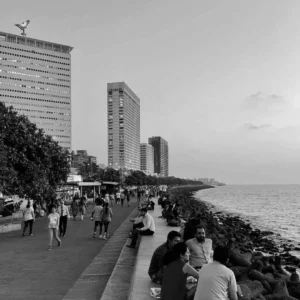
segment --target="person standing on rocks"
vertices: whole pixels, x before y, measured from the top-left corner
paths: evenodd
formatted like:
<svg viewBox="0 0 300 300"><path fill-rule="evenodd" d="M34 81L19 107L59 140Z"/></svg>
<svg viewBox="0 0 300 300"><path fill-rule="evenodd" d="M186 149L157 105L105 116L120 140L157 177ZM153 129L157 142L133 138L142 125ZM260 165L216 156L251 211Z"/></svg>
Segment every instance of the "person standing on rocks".
<svg viewBox="0 0 300 300"><path fill-rule="evenodd" d="M238 300L237 291L237 286L235 276L232 270L231 270L225 266L229 259L229 248L222 246L216 246L213 256L213 262L205 265L202 268L199 272L199 277L196 291L195 295L194 300L220 299Z"/></svg>
<svg viewBox="0 0 300 300"><path fill-rule="evenodd" d="M57 240L59 248L61 245L61 241L58 236L58 232L59 226L60 216L56 211L56 207L54 204L51 208L51 212L48 216L48 220L49 238L49 246L48 251L51 251L52 249L52 245L53 235L56 240Z"/></svg>
<svg viewBox="0 0 300 300"><path fill-rule="evenodd" d="M186 243L190 252L189 261L191 266L198 270L202 268L203 266L212 261L211 257L213 252L212 247L212 240L208 238L206 238L205 230L202 226L197 226L195 237L195 238L187 240Z"/></svg>

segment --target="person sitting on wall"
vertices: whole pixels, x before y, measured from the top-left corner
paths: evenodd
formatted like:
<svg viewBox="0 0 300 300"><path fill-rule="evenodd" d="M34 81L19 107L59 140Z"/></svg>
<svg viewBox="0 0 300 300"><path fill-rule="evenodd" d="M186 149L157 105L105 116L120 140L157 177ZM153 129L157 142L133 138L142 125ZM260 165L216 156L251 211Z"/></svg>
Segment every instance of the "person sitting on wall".
<svg viewBox="0 0 300 300"><path fill-rule="evenodd" d="M158 247L154 252L151 261L149 268L148 273L152 281L155 283L161 284L163 276L164 264L164 258L166 253L172 249L174 245L181 241L181 234L177 231L170 231L168 234L166 242Z"/></svg>
<svg viewBox="0 0 300 300"><path fill-rule="evenodd" d="M133 231L132 236L132 240L130 245L127 245L127 247L131 248L135 248L139 235L145 236L149 236L154 234L155 230L155 225L153 217L148 213L146 208L143 208L139 211L141 211L141 215L143 218L143 225L145 225L141 228L138 228Z"/></svg>

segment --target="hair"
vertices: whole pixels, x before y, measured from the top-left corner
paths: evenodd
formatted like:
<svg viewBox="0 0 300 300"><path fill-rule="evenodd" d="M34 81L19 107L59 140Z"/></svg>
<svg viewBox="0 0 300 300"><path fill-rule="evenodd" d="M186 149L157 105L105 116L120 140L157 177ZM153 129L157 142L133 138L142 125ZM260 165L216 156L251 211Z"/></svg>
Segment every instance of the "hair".
<svg viewBox="0 0 300 300"><path fill-rule="evenodd" d="M180 237L181 239L181 235L178 231L172 230L174 231L170 231L167 236L167 240L173 241L176 237Z"/></svg>
<svg viewBox="0 0 300 300"><path fill-rule="evenodd" d="M144 207L140 209L140 212L146 212L147 214L147 208Z"/></svg>
<svg viewBox="0 0 300 300"><path fill-rule="evenodd" d="M199 225L196 227L196 233L198 229L203 229L205 232L205 228L203 226Z"/></svg>
<svg viewBox="0 0 300 300"><path fill-rule="evenodd" d="M96 206L100 205L101 202L99 198L96 198L95 200L95 204Z"/></svg>
<svg viewBox="0 0 300 300"><path fill-rule="evenodd" d="M51 212L53 208L56 209L57 208L56 205L51 205L50 208Z"/></svg>
<svg viewBox="0 0 300 300"><path fill-rule="evenodd" d="M30 208L30 202L28 202L28 205L27 203L26 208Z"/></svg>
<svg viewBox="0 0 300 300"><path fill-rule="evenodd" d="M109 203L105 202L104 207L104 213L107 214L108 214L109 208L108 209L108 204Z"/></svg>
<svg viewBox="0 0 300 300"><path fill-rule="evenodd" d="M185 254L187 250L187 246L184 242L180 242L175 245L174 246L169 252L167 252L164 258L164 265L168 265L174 261L179 260L181 256Z"/></svg>
<svg viewBox="0 0 300 300"><path fill-rule="evenodd" d="M228 261L229 257L229 248L225 246L218 245L215 249L214 251L213 258L214 260L219 262L223 264L224 264Z"/></svg>

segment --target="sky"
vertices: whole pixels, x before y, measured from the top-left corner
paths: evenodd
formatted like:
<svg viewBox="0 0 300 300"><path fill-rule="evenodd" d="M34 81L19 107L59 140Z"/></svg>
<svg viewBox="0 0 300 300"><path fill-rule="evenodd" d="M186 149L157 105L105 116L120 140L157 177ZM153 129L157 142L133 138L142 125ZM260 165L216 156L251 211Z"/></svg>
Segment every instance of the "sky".
<svg viewBox="0 0 300 300"><path fill-rule="evenodd" d="M161 136L169 143L169 172L171 176L197 178L210 177L229 184L300 184L300 103L298 99L300 95L300 0L293 0L194 0L149 0L61 1L15 0L12 5L10 1L5 1L1 4L0 17L0 31L19 34L19 29L13 25L29 19L30 23L27 29L27 36L73 46L72 56L72 150L86 149L90 155L97 156L99 163L107 164L107 82L123 81L141 98L141 142L147 142L149 136Z"/></svg>

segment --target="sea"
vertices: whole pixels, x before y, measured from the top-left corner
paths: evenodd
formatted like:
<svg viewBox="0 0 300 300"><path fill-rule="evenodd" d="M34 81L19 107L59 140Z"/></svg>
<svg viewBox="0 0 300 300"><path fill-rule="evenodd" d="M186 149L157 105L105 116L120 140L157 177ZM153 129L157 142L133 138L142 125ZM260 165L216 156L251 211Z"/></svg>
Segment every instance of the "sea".
<svg viewBox="0 0 300 300"><path fill-rule="evenodd" d="M300 243L300 185L227 185L223 186L201 190L195 193L195 197L207 203L210 208L213 212L221 211L227 214L238 216L247 223L251 224L253 228L257 228L261 230L266 230L274 232L273 239L279 244L286 242L299 247ZM300 257L299 251L292 251L291 254Z"/></svg>

